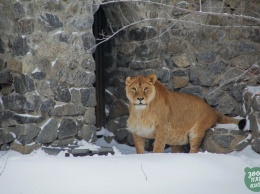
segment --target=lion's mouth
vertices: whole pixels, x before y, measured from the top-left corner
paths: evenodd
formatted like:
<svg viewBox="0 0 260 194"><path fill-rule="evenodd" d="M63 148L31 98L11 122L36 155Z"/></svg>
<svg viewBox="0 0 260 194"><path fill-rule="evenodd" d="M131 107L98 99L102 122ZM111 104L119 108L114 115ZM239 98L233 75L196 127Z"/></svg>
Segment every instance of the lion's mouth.
<svg viewBox="0 0 260 194"><path fill-rule="evenodd" d="M136 106L146 106L147 104L140 103L138 104L133 104Z"/></svg>

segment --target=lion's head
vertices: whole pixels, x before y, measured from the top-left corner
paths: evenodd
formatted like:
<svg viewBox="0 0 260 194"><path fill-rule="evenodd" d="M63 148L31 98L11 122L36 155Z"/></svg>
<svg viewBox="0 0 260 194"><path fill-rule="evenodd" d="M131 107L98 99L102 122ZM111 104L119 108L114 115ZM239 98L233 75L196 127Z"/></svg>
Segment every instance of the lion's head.
<svg viewBox="0 0 260 194"><path fill-rule="evenodd" d="M137 109L145 109L148 104L152 101L155 96L156 92L155 87L154 85L157 79L156 75L152 74L146 77L138 75L138 76L131 78L132 77L127 77L126 80L126 95L129 100L134 106Z"/></svg>

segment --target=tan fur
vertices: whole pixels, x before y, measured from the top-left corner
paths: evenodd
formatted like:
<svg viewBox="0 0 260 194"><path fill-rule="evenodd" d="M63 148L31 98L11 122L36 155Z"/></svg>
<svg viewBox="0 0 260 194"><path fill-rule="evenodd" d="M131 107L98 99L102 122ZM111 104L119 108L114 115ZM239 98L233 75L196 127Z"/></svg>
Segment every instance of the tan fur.
<svg viewBox="0 0 260 194"><path fill-rule="evenodd" d="M155 139L153 152L163 152L165 144L171 145L173 152L182 152L181 146L190 143L190 153L197 153L202 140L205 134L206 130L218 123L233 123L237 124L239 120L227 117L217 112L203 100L195 96L177 92L169 92L162 84L157 81L157 77L154 75L150 75L147 77L139 76L132 78L128 77L126 80L126 94L129 101L129 109L130 115L127 122L128 126L128 130L132 132L136 149L138 154L144 153L145 138Z"/></svg>

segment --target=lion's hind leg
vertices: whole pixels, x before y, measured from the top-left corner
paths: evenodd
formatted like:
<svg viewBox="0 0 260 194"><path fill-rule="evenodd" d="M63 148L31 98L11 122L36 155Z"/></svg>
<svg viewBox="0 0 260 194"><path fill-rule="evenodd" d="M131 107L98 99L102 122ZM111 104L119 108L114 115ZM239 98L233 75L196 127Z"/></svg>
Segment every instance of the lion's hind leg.
<svg viewBox="0 0 260 194"><path fill-rule="evenodd" d="M199 150L200 145L205 135L205 131L206 132L208 128L204 129L206 128L201 129L203 128L194 128L190 130L189 137L190 149L189 153L197 153Z"/></svg>

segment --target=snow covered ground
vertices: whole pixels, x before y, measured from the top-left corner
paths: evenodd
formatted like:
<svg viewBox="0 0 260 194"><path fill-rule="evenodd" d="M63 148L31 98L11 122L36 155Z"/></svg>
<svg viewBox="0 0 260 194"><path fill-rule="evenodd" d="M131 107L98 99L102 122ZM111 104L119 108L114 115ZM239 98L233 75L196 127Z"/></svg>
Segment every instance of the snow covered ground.
<svg viewBox="0 0 260 194"><path fill-rule="evenodd" d="M234 152L230 154L213 154L209 153L187 154L175 154L169 153L157 154L149 153L142 155L135 154L135 149L124 145L120 145L113 141L108 145L103 139L99 139L97 144L104 146L113 146L115 151L115 155L103 156L71 157L64 157L65 153L61 152L58 156L47 155L44 151L39 150L29 155L22 155L14 151L0 152L0 194L92 194L96 193L121 194L142 194L146 193L153 194L170 194L174 193L179 194L241 194L254 193L247 188L244 182L244 178L245 174L244 169L247 167L260 167L260 156L248 147L241 152ZM85 143L85 147L95 148L97 146Z"/></svg>

